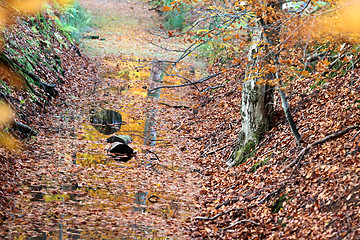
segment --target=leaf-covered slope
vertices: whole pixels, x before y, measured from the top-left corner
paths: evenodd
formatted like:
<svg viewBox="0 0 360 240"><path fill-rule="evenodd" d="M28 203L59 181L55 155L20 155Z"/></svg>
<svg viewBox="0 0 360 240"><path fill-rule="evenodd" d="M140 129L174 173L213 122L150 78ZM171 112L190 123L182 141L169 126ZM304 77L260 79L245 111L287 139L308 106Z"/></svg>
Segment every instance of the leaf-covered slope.
<svg viewBox="0 0 360 240"><path fill-rule="evenodd" d="M9 104L12 108L14 120L26 125L41 134L48 134L50 130L45 128L44 123L47 119L45 113L52 108L64 106L66 98L80 94L83 90L92 87L92 82L96 77L95 69L89 63L87 57L82 55L80 51L68 36L61 30L54 20L55 17L44 13L38 17L17 17L13 24L4 29L3 36L5 44L1 58L0 100ZM10 151L6 146L10 143L16 142L15 138L19 138L24 141L28 141L31 134L20 131L10 125L1 127L0 138L1 142L0 149L0 179L2 183L0 187L0 217L5 220L9 215L8 209L14 207L13 197L19 190L16 186L18 182L18 173L23 161L27 161L20 148L29 147L18 144L18 148Z"/></svg>
<svg viewBox="0 0 360 240"><path fill-rule="evenodd" d="M234 79L229 82L226 89L209 94L200 96L198 100L207 103L199 107L196 117L188 119L194 123L182 128L182 133L189 136L187 145L197 146L192 151L195 159L203 168L200 174L204 180L202 189L199 196L197 206L202 212L201 216L195 216L192 229L194 238L204 239L265 239L335 239L339 238L354 239L359 237L359 222L360 194L359 190L360 156L360 102L358 72L358 67L344 77L330 79L322 85L314 88L315 81L309 77L292 85L287 91L295 120L302 135L303 144L298 147L292 135L281 108L279 98L275 102L275 113L272 127L244 164L228 169L224 162L231 152L230 146L235 146L237 132L240 127L239 116L239 105L241 98L241 84ZM240 73L228 73L227 77L216 80L218 85ZM331 137L324 138L334 133L338 134Z"/></svg>

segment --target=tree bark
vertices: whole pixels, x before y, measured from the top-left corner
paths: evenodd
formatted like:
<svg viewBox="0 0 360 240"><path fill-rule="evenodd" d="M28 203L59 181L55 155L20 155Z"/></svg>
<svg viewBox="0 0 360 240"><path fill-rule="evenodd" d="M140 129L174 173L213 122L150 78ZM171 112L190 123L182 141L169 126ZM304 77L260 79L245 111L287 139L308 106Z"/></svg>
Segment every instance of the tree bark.
<svg viewBox="0 0 360 240"><path fill-rule="evenodd" d="M284 111L286 118L290 126L290 128L298 144L300 144L301 138L301 136L298 130L291 114L290 107L289 105L284 91L279 88L279 92L282 103L282 107Z"/></svg>
<svg viewBox="0 0 360 240"><path fill-rule="evenodd" d="M259 142L263 135L268 129L270 121L270 112L272 108L273 95L274 91L272 87L266 84L258 84L263 80L273 79L273 74L269 73L263 74L261 70L266 64L270 62L269 50L269 46L273 45L279 35L273 30L265 34L263 26L262 18L255 20L256 30L253 31L252 40L248 54L248 64L243 85L241 106L242 128L238 137L238 149L232 154L226 164L230 167L235 166L246 161L256 144Z"/></svg>

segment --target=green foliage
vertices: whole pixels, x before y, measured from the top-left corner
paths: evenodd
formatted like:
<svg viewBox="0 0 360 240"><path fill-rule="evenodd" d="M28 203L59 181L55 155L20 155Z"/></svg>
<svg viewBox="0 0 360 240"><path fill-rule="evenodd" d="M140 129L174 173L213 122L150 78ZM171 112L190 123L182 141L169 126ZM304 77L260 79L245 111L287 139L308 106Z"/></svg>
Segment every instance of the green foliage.
<svg viewBox="0 0 360 240"><path fill-rule="evenodd" d="M181 5L174 9L170 11L162 11L161 13L164 17L165 19L164 26L166 29L179 30L183 29L185 27L186 23L186 14L187 16L189 9L190 11L190 5L186 4L181 4ZM151 5L162 9L163 6L171 6L172 0L154 0L156 1L151 1L149 2Z"/></svg>
<svg viewBox="0 0 360 240"><path fill-rule="evenodd" d="M170 29L178 30L182 29L185 25L185 15L183 11L180 11L174 10L172 11L166 12L165 17L166 21L164 25L165 28ZM182 9L185 7L180 6L182 7L178 7Z"/></svg>
<svg viewBox="0 0 360 240"><path fill-rule="evenodd" d="M83 34L89 30L91 25L91 15L82 7L78 1L76 1L73 5L69 5L58 18L55 18L56 21L58 25L59 29L67 33L73 39L77 42L80 42L80 40Z"/></svg>
<svg viewBox="0 0 360 240"><path fill-rule="evenodd" d="M284 202L288 200L285 195L281 196L280 196L271 207L273 215L275 213L277 213L282 209L283 205Z"/></svg>
<svg viewBox="0 0 360 240"><path fill-rule="evenodd" d="M253 173L258 169L263 166L268 164L268 159L270 158L265 159L267 160L260 161L256 163L256 164L251 167L250 172Z"/></svg>

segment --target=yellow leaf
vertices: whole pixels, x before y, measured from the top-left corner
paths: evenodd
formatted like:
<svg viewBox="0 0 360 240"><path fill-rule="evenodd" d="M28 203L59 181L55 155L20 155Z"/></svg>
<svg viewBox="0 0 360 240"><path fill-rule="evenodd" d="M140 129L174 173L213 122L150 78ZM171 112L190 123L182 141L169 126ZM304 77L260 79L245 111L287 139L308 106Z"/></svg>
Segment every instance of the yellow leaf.
<svg viewBox="0 0 360 240"><path fill-rule="evenodd" d="M3 147L11 149L13 149L17 148L18 144L18 142L11 136L7 133L3 131L0 131L0 146Z"/></svg>
<svg viewBox="0 0 360 240"><path fill-rule="evenodd" d="M9 106L3 102L0 101L0 126L10 122L12 119L12 112Z"/></svg>
<svg viewBox="0 0 360 240"><path fill-rule="evenodd" d="M9 2L10 7L11 6L22 13L37 13L41 11L42 9L42 7L45 2L45 0L12 0L10 1Z"/></svg>
<svg viewBox="0 0 360 240"><path fill-rule="evenodd" d="M6 22L8 17L7 14L7 13L4 9L0 9L0 26L1 26L5 25Z"/></svg>
<svg viewBox="0 0 360 240"><path fill-rule="evenodd" d="M72 0L56 0L60 5L64 6L69 5L71 5L76 1Z"/></svg>

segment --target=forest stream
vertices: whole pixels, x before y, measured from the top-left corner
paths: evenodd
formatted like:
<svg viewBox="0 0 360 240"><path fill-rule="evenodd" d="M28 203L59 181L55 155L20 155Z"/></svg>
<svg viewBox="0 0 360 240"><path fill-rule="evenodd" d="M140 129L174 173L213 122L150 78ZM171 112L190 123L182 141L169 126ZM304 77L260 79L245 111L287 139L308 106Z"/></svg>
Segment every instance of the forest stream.
<svg viewBox="0 0 360 240"><path fill-rule="evenodd" d="M171 106L189 106L185 91L176 89L162 89L157 91L158 97L149 97L151 85L151 73L156 65L151 63L155 59L171 58L168 52L160 50L149 42L153 36L146 30L156 27L160 20L158 14L148 9L152 8L145 2L133 0L120 1L114 0L83 0L79 2L93 15L94 27L83 40L83 50L97 67L99 76L90 76L93 80L93 86L85 86L80 97L70 95L59 107L50 111L48 133L39 137L40 149L35 149L33 155L29 160L34 162L35 174L28 173L23 176L22 190L25 194L17 203L19 210L13 221L8 221L10 231L8 237L12 239L181 239L187 234L184 226L195 213L193 199L198 189L195 171L196 167L184 157L185 152L176 145L182 138L170 133L169 123L180 117ZM126 162L116 161L107 151L111 144L106 143L106 139L113 134L129 135L133 141L128 145L136 151L135 157ZM107 135L95 129L91 122L92 116L101 110L111 110L122 115L119 128ZM184 64L176 70L186 75L193 74L190 64ZM165 76L162 80L168 84L180 84L179 80ZM146 140L144 128L150 128L151 138ZM36 225L38 231L29 230L28 224Z"/></svg>

